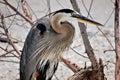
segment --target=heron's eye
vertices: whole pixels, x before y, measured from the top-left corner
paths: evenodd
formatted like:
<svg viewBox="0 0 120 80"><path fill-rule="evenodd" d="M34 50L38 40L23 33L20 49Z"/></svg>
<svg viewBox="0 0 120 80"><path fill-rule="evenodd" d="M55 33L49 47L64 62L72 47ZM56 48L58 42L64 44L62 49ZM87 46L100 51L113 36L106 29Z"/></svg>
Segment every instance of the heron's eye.
<svg viewBox="0 0 120 80"><path fill-rule="evenodd" d="M71 16L74 16L74 13L71 13Z"/></svg>

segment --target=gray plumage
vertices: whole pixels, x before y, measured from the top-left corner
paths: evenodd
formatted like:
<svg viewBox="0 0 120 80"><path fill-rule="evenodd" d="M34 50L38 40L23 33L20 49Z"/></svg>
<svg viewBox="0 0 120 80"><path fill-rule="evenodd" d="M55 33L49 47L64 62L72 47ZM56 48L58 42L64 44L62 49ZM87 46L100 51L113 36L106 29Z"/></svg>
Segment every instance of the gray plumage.
<svg viewBox="0 0 120 80"><path fill-rule="evenodd" d="M56 34L56 32L51 29L50 23L48 19L46 18L42 18L44 19L40 19L34 26L30 31L26 39L25 45L23 50L22 57L22 58L26 58L25 59L21 59L22 64L21 67L22 70L20 71L25 74L23 75L25 79L26 80L33 80L33 74L32 76L31 73L34 73L37 69L37 68L42 70L44 67L44 66L47 62L49 59L50 67L49 65L50 69L47 72L47 74L49 74L47 78L46 76L46 80L53 75L54 67L55 65L57 68L58 62L59 61L61 54L59 53L61 53L67 49L67 47L68 49L71 43L72 43L72 39L70 41L69 38L64 37L63 39L61 35L62 34ZM46 28L46 32L45 30L44 35L42 34L40 34L40 30L36 27L38 24L44 25ZM64 42L68 41L66 45ZM31 79L28 78L32 77ZM69 34L71 34L70 32ZM72 37L73 37L72 35L71 39ZM53 70L52 68L53 66ZM74 31L74 28L73 29Z"/></svg>

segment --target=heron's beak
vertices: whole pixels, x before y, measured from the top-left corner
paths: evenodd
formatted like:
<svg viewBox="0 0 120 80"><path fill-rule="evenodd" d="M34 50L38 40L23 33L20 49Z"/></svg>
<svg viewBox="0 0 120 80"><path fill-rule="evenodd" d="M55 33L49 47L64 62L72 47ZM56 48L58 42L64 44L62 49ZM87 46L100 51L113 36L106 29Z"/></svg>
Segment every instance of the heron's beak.
<svg viewBox="0 0 120 80"><path fill-rule="evenodd" d="M91 20L86 17L82 16L78 14L75 14L71 16L78 19L76 20L79 22L90 24L98 26L103 26L103 25L95 21Z"/></svg>

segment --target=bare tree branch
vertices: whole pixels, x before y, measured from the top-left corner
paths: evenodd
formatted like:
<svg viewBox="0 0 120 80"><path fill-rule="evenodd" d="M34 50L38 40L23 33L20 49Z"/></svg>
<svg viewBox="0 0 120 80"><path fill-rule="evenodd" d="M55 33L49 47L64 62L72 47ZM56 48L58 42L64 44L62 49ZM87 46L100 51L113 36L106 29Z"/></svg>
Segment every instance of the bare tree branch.
<svg viewBox="0 0 120 80"><path fill-rule="evenodd" d="M0 42L6 43L10 43L8 39L5 37L0 37ZM13 41L13 43L18 43L18 41Z"/></svg>
<svg viewBox="0 0 120 80"><path fill-rule="evenodd" d="M116 80L120 80L120 30L119 19L120 15L119 17L120 13L120 0L115 0L115 20L114 25L115 39L115 45L116 59L116 65L115 74L115 78Z"/></svg>
<svg viewBox="0 0 120 80"><path fill-rule="evenodd" d="M22 14L13 6L6 0L3 0L6 4L7 5L14 11L23 18L27 21L32 25L33 25L33 23L31 19L27 17Z"/></svg>
<svg viewBox="0 0 120 80"><path fill-rule="evenodd" d="M98 68L98 63L93 51L92 46L91 47L90 43L88 39L88 36L86 32L86 27L83 23L79 23L80 30L82 35L83 41L85 46L86 52L92 64L93 68L93 69L97 70ZM80 10L77 4L76 0L70 0L73 7L76 11L80 12Z"/></svg>
<svg viewBox="0 0 120 80"><path fill-rule="evenodd" d="M31 16L30 12L28 12L27 5L26 4L26 0L21 0L22 8L25 16L31 20L32 22L32 14Z"/></svg>
<svg viewBox="0 0 120 80"><path fill-rule="evenodd" d="M78 72L75 73L75 74L68 78L68 80L107 80L107 79L104 75L104 69L103 64L101 58L99 61L99 69L97 71L92 69L92 67L84 68L83 68Z"/></svg>
<svg viewBox="0 0 120 80"><path fill-rule="evenodd" d="M3 14L1 14L1 22L3 26L4 32L5 30L5 36L6 34L7 38L9 41L14 50L16 51L19 56L20 56L20 52L19 51L16 47L12 41L10 37L10 35L6 26Z"/></svg>
<svg viewBox="0 0 120 80"><path fill-rule="evenodd" d="M77 64L73 63L70 61L69 61L66 59L62 57L61 56L62 61L68 66L66 67L69 67L74 73L79 71L80 69L80 68Z"/></svg>
<svg viewBox="0 0 120 80"><path fill-rule="evenodd" d="M4 60L0 60L2 62L8 62L17 63L18 64L20 62L14 61Z"/></svg>
<svg viewBox="0 0 120 80"><path fill-rule="evenodd" d="M0 47L0 49L1 49L6 52L5 54L1 55L0 56L0 57L4 57L8 54L11 54L15 57L19 59L19 56L18 56L11 52L15 51L16 50L12 50L8 51L9 50L2 48L4 47Z"/></svg>

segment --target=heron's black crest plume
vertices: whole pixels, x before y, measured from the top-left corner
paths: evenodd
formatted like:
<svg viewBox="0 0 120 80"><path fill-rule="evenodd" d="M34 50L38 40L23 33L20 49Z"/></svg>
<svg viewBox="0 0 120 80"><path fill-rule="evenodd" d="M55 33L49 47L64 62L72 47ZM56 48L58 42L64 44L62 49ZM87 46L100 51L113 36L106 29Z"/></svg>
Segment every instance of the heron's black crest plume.
<svg viewBox="0 0 120 80"><path fill-rule="evenodd" d="M51 15L55 15L55 14L60 12L63 13L70 13L75 12L73 10L69 9L60 9L60 10L53 12L50 13L42 17L45 17Z"/></svg>
<svg viewBox="0 0 120 80"><path fill-rule="evenodd" d="M73 10L69 9L62 9L57 11L53 14L55 15L55 14L60 12L63 13L70 13L75 12Z"/></svg>

